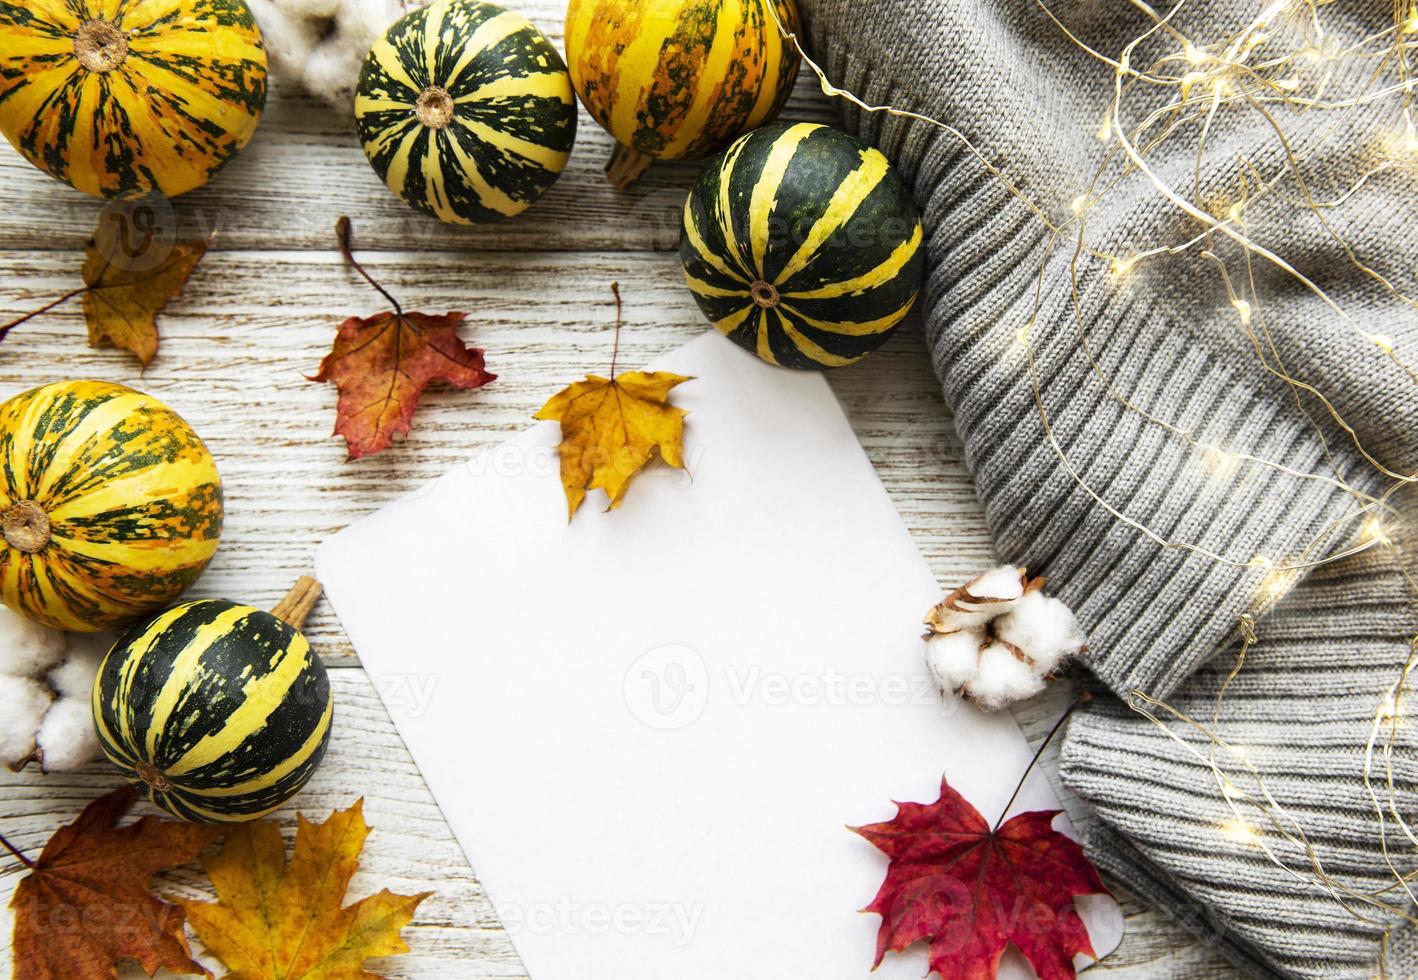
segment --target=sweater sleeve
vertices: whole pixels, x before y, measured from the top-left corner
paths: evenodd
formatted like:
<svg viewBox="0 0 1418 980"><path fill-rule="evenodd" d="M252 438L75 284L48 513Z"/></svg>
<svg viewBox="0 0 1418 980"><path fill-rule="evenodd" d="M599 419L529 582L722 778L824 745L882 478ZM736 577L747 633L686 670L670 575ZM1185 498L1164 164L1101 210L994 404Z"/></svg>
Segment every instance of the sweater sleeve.
<svg viewBox="0 0 1418 980"><path fill-rule="evenodd" d="M1177 256L1154 255L1120 276L1109 262L1075 254L1076 226L1057 236L984 166L986 160L1058 226L1098 171L1118 181L1087 210L1088 243L1117 257L1194 238L1201 228L1140 173L1121 173L1116 143L1097 138L1113 92L1113 69L1071 42L1035 3L804 0L808 43L832 81L869 102L914 110L950 124L971 141L982 162L955 135L901 118L847 107L846 124L892 156L910 182L925 217L929 249L925 311L928 343L983 503L999 557L1045 575L1090 630L1090 670L1120 696L1135 688L1163 698L1234 636L1241 614L1254 606L1269 564L1322 557L1343 547L1358 529L1350 488L1379 493L1388 478L1360 454L1356 441L1397 473L1418 468L1418 385L1402 363L1388 358L1366 333L1402 334L1401 344L1418 350L1418 316L1349 264L1343 248L1317 221L1302 225L1284 202L1247 213L1247 229L1258 241L1281 241L1317 285L1360 317L1387 309L1382 321L1346 326L1312 291L1269 265L1255 272L1265 301L1250 319L1272 347L1261 356L1200 244ZM1379 256L1418 242L1416 196L1382 180L1369 182L1345 206L1350 248ZM1198 182L1211 202L1240 194L1237 159L1274 159L1274 135L1257 115L1213 123ZM1093 18L1067 26L1097 51L1115 53L1147 23L1110 5L1083 5ZM1198 139L1183 133L1148 156L1157 179L1191 194ZM1322 392L1355 432L1339 430L1318 400L1275 375L1281 366ZM1292 139L1313 154L1327 154L1326 125L1317 118ZM1246 276L1241 250L1223 238L1211 246L1236 279ZM1156 107L1146 92L1122 104L1124 126ZM1233 23L1186 23L1198 38L1236 29ZM1336 148L1330 171L1361 166ZM1034 371L1017 336L1028 324ZM1045 431L1035 398L1036 386L1053 432Z"/></svg>
<svg viewBox="0 0 1418 980"><path fill-rule="evenodd" d="M1317 220L1285 180L1262 195L1240 179L1242 160L1261 173L1284 174L1287 152L1261 113L1217 112L1201 152L1195 119L1145 151L1148 173L1124 167L1116 129L1098 135L1114 93L1113 58L1149 23L1129 4L1052 4L1086 52L1033 0L801 0L810 50L833 82L871 104L890 104L948 123L957 133L843 104L846 125L890 155L913 186L928 231L926 338L1001 558L1043 574L1086 626L1099 696L1072 718L1062 752L1062 776L1098 816L1087 845L1097 864L1192 927L1252 976L1330 979L1373 976L1385 946L1390 976L1418 975L1414 931L1399 924L1414 913L1388 862L1412 847L1391 817L1418 808L1418 737L1410 723L1369 744L1385 690L1399 682L1411 704L1418 673L1404 674L1415 629L1414 538L1401 536L1418 460L1418 377L1402 352L1418 350L1418 312L1350 259L1362 255L1406 295L1418 297L1418 198L1401 167L1371 176ZM1392 103L1348 114L1275 112L1315 188L1337 197L1373 166L1374 133L1392 129ZM1218 692L1234 664L1242 614L1254 615L1258 638L1227 694L1218 734L1244 749L1260 780L1222 749L1215 753L1248 795L1228 800L1208 762L1212 743L1181 714L1209 723ZM1135 63L1144 65L1185 38L1226 37L1255 13L1246 3L1186 6ZM1325 559L1352 545L1360 532L1364 494L1385 497L1393 542L1302 574L1275 575L1267 566ZM1165 192L1223 215L1245 194L1244 231L1290 269L1213 234ZM1327 29L1342 42L1383 31L1386 8L1363 5L1325 7ZM1117 120L1127 132L1176 93L1126 84ZM1077 250L1072 204L1083 201L1088 241L1104 258ZM1353 91L1365 66L1334 66L1333 91ZM1364 777L1389 747L1394 781ZM1254 802L1269 792L1282 809L1276 826ZM1128 262L1137 253L1191 243L1189 247ZM1136 708L1161 700L1155 722ZM1216 270L1228 268L1238 306ZM1312 859L1338 884L1320 885Z"/></svg>

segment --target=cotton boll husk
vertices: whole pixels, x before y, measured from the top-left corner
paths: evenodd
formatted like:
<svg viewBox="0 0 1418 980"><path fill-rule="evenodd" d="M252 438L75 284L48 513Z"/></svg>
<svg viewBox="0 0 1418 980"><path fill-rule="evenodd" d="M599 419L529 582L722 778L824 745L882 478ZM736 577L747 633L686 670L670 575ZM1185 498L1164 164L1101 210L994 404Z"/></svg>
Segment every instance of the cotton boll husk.
<svg viewBox="0 0 1418 980"><path fill-rule="evenodd" d="M77 769L96 759L101 750L95 733L90 698L85 697L64 697L53 703L45 714L38 730L36 741L40 754L42 768L47 772L65 772Z"/></svg>
<svg viewBox="0 0 1418 980"><path fill-rule="evenodd" d="M43 684L31 678L0 675L0 764L12 767L29 757L35 748L35 736L51 703L51 694Z"/></svg>
<svg viewBox="0 0 1418 980"><path fill-rule="evenodd" d="M979 653L978 669L975 675L965 686L965 690L982 708L996 710L1010 703L1031 697L1043 690L1045 684L1042 676L1020 660L1004 644L994 643Z"/></svg>
<svg viewBox="0 0 1418 980"><path fill-rule="evenodd" d="M1018 569L1008 565L995 568L978 576L962 587L950 593L927 614L926 623L934 632L947 633L978 628L1006 612L1012 603L1024 594L1023 577Z"/></svg>
<svg viewBox="0 0 1418 980"><path fill-rule="evenodd" d="M1008 565L1003 565L984 573L965 586L970 594L978 598L989 598L1009 601L1020 598L1024 593L1024 586L1019 568Z"/></svg>
<svg viewBox="0 0 1418 980"><path fill-rule="evenodd" d="M23 677L37 677L59 662L65 651L65 633L34 623L6 607L0 607L0 673ZM4 702L0 701L0 711Z"/></svg>
<svg viewBox="0 0 1418 980"><path fill-rule="evenodd" d="M994 630L998 638L1021 649L1034 661L1037 671L1042 674L1050 673L1058 667L1064 659L1078 652L1084 646L1084 637L1074 614L1062 601L1035 591L1027 594L1011 606L1009 613L994 622Z"/></svg>
<svg viewBox="0 0 1418 980"><path fill-rule="evenodd" d="M930 634L926 640L926 655L928 665L942 688L952 691L958 690L977 674L979 650L983 636L981 632L972 630L948 634Z"/></svg>

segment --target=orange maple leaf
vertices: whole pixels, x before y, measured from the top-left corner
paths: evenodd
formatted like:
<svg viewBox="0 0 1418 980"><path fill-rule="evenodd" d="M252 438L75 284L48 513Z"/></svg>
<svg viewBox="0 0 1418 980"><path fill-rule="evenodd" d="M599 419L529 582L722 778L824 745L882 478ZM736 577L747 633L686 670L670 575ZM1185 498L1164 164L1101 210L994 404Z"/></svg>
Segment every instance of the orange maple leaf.
<svg viewBox="0 0 1418 980"><path fill-rule="evenodd" d="M409 952L400 934L429 892L404 897L385 890L345 907L344 894L359 865L359 859L369 828L362 817L362 799L348 810L335 812L321 825L299 816L295 846L289 862L278 825L265 819L228 828L220 851L202 862L219 896L216 903L184 901L192 927L207 949L231 970L226 980L363 980L377 976L363 969L364 959Z"/></svg>
<svg viewBox="0 0 1418 980"><path fill-rule="evenodd" d="M485 370L484 351L467 345L456 334L467 315L458 311L435 315L404 311L398 302L363 269L350 252L350 219L341 217L337 227L342 253L348 262L393 305L394 310L368 318L350 317L340 325L332 348L310 380L335 383L338 393L335 433L345 438L351 460L387 449L396 434L408 434L422 393L433 380L443 380L460 389L478 388L497 377Z"/></svg>
<svg viewBox="0 0 1418 980"><path fill-rule="evenodd" d="M124 786L90 803L73 823L57 829L14 892L14 980L66 980L117 976L115 962L122 958L134 958L150 976L161 966L180 974L207 974L193 959L184 931L184 910L160 900L148 889L149 879L159 871L190 862L221 833L220 828L147 817L121 828L116 825L137 797L134 788Z"/></svg>
<svg viewBox="0 0 1418 980"><path fill-rule="evenodd" d="M668 372L633 372L616 375L615 366L621 322L619 284L612 284L617 309L616 346L612 359L610 379L592 374L552 396L534 418L561 422L562 440L558 447L561 479L568 503L568 517L574 516L589 489L602 488L608 493L610 510L620 505L632 477L658 454L671 466L684 469L682 443L684 410L668 404L670 390L691 378Z"/></svg>
<svg viewBox="0 0 1418 980"><path fill-rule="evenodd" d="M171 299L178 297L192 272L208 250L208 241L174 244L158 235L152 207L143 199L103 213L94 234L85 244L83 307L91 346L111 345L135 354L146 368L157 352L159 340L156 316Z"/></svg>

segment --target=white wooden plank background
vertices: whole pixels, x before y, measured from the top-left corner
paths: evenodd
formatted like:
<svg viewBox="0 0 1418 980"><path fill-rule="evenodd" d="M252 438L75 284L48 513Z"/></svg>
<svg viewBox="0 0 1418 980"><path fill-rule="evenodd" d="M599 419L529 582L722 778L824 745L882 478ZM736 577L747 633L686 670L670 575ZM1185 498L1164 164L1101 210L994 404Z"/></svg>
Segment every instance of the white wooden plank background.
<svg viewBox="0 0 1418 980"><path fill-rule="evenodd" d="M253 144L210 185L175 203L177 222L189 238L215 230L215 247L162 319L159 356L145 372L126 353L88 348L78 302L25 324L0 345L0 398L51 380L90 376L133 384L172 404L202 434L219 462L228 500L221 550L193 594L226 596L269 608L310 564L317 543L343 525L524 427L543 401L571 379L609 366L612 315L609 284L618 280L626 303L621 364L646 363L706 329L674 257L680 204L698 169L693 163L658 165L630 192L615 192L599 174L611 142L584 114L570 168L543 201L514 222L474 229L446 227L406 209L372 174L345 118L278 85ZM297 803L317 818L363 793L373 832L352 898L386 886L403 891L436 890L406 934L414 952L378 967L391 977L522 978L517 957L328 606L319 606L306 631L331 667L340 713L327 761ZM877 354L830 377L834 388L919 546L944 585L954 585L989 563L989 536L914 320ZM308 382L343 317L375 313L385 304L338 259L332 226L345 213L354 220L356 246L371 272L412 309L470 311L467 336L485 348L498 382L476 392L432 391L423 398L412 436L376 457L347 464L341 441L332 438L335 389ZM6 145L0 157L0 322L33 308L78 285L82 242L94 226L100 205L34 171ZM1159 911L1121 894L1129 932L1119 950L1089 973L1094 977L1199 980L1235 976L1233 970ZM117 780L98 764L78 775L0 774L0 832L34 855L51 832ZM1039 738L1071 696L1062 688L1015 712L1027 734ZM814 87L801 80L787 116L830 121L833 109ZM560 45L560 6L553 0L526 0L519 6ZM8 859L0 864L0 901L6 902L23 869ZM9 962L10 919L0 916L0 970ZM165 887L190 893L197 879L177 872ZM279 817L289 832L296 810L288 806Z"/></svg>

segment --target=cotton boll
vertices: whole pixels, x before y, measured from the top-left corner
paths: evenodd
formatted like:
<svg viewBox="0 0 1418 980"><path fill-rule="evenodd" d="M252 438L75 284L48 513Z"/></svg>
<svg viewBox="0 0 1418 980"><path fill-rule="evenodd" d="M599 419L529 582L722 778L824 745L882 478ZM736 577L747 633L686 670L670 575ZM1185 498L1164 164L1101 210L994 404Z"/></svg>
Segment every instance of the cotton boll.
<svg viewBox="0 0 1418 980"><path fill-rule="evenodd" d="M37 677L60 661L65 649L65 635L61 632L33 622L6 607L0 607L0 673L23 677Z"/></svg>
<svg viewBox="0 0 1418 980"><path fill-rule="evenodd" d="M6 610L0 617L0 632L8 641L6 667L24 667L29 676L0 675L0 764L14 766L30 758L38 747L45 770L74 768L94 758L99 748L92 727L90 697L93 681L112 637L105 635L66 635L43 627L35 627Z"/></svg>
<svg viewBox="0 0 1418 980"><path fill-rule="evenodd" d="M45 772L65 772L77 769L96 759L100 751L94 727L90 702L86 694L84 697L65 697L53 703L45 714L38 730L36 741L40 754L41 764Z"/></svg>
<svg viewBox="0 0 1418 980"><path fill-rule="evenodd" d="M1045 683L1042 676L1034 671L1030 665L1018 659L1010 649L1002 644L996 643L990 645L980 652L977 673L965 686L966 693L986 710L996 710L1010 703L1031 697L1043 690Z"/></svg>
<svg viewBox="0 0 1418 980"><path fill-rule="evenodd" d="M1028 579L1027 570L1006 564L987 571L947 594L926 616L928 664L943 687L964 693L991 710L1036 694L1044 688L1045 680L1069 657L1085 650L1085 637L1072 611L1061 601L1043 595L1043 578Z"/></svg>
<svg viewBox="0 0 1418 980"><path fill-rule="evenodd" d="M996 637L1026 652L1041 674L1050 673L1058 667L1064 659L1080 651L1084 645L1084 637L1074 614L1063 602L1037 591L1028 593L1012 606L1009 612L994 623Z"/></svg>
<svg viewBox="0 0 1418 980"><path fill-rule="evenodd" d="M980 631L967 631L949 634L932 634L926 638L927 663L942 688L952 691L957 691L975 676L978 665L979 650L983 635Z"/></svg>
<svg viewBox="0 0 1418 980"><path fill-rule="evenodd" d="M12 767L18 766L32 754L35 748L35 735L51 702L51 694L43 684L31 678L0 675L0 764Z"/></svg>

